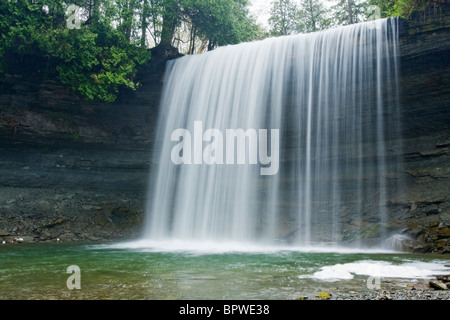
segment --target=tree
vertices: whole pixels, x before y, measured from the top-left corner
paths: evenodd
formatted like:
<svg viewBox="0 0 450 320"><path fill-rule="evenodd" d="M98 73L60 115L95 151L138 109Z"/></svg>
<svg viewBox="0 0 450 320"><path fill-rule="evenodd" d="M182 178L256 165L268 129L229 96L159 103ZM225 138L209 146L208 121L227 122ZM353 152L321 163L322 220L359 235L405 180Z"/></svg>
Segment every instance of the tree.
<svg viewBox="0 0 450 320"><path fill-rule="evenodd" d="M319 0L301 0L298 5L290 0L277 0L273 2L270 20L269 20L271 28L270 33L273 36L287 35L297 33L307 33L322 30L328 28L331 24L331 20L326 17L326 11L323 3Z"/></svg>
<svg viewBox="0 0 450 320"><path fill-rule="evenodd" d="M143 0L142 2L142 6L140 20L141 31L140 46L143 48L147 47L146 46L147 40L147 30L149 26L150 9L149 0Z"/></svg>
<svg viewBox="0 0 450 320"><path fill-rule="evenodd" d="M302 26L299 22L300 18L300 11L297 5L293 1L289 0L274 0L272 4L269 21L270 31L269 31L272 36L282 36L302 32Z"/></svg>
<svg viewBox="0 0 450 320"><path fill-rule="evenodd" d="M338 2L332 9L334 13L334 17L338 25L347 25L356 23L364 21L366 6L367 8L367 3L361 0L337 0Z"/></svg>
<svg viewBox="0 0 450 320"><path fill-rule="evenodd" d="M191 22L191 40L194 41L195 37L208 40L208 51L220 46L239 43L252 40L256 37L258 29L255 21L249 18L248 11L246 8L248 4L247 0L185 0L183 3L184 6L185 20Z"/></svg>
<svg viewBox="0 0 450 320"><path fill-rule="evenodd" d="M369 0L368 3L370 6L374 6L378 7L380 11L379 11L382 18L385 18L394 16L395 8L395 7L397 0Z"/></svg>
<svg viewBox="0 0 450 320"><path fill-rule="evenodd" d="M117 28L124 34L125 38L128 42L131 42L132 33L133 33L135 25L135 12L137 8L137 0L116 0L116 2L120 7L120 24Z"/></svg>
<svg viewBox="0 0 450 320"><path fill-rule="evenodd" d="M162 18L161 28L161 33L159 45L163 47L171 47L175 30L177 26L180 22L180 10L181 12L180 4L181 0L162 0L160 4L161 6L160 11Z"/></svg>
<svg viewBox="0 0 450 320"><path fill-rule="evenodd" d="M438 6L442 3L448 3L450 0L369 0L370 5L375 5L379 7L382 15L382 17L400 16L404 18L409 18L413 12L419 12L424 11L428 8L432 8Z"/></svg>
<svg viewBox="0 0 450 320"><path fill-rule="evenodd" d="M70 5L63 0L0 0L0 73L19 71L14 69L23 65L23 61L29 61L27 68L23 67L22 72L44 75L42 77L57 77L61 82L88 99L97 99L110 102L115 100L120 89L136 89L139 85L135 79L138 67L150 60L150 52L147 47L150 33L154 43L166 47L172 46L174 42L175 32L181 25L188 26L191 46L189 52L193 53L196 46L196 39L210 50L222 45L233 44L254 39L258 30L255 22L248 15L248 0L71 0L70 3L80 8L74 13L65 13ZM69 16L77 18L80 22L74 29L68 28Z"/></svg>
<svg viewBox="0 0 450 320"><path fill-rule="evenodd" d="M300 10L300 17L301 27L302 31L307 33L316 31L323 30L329 27L331 23L330 20L325 17L326 11L324 6L321 1L317 0L302 0Z"/></svg>
<svg viewBox="0 0 450 320"><path fill-rule="evenodd" d="M151 54L146 50L135 46L127 39L128 33L119 27L115 28L110 22L118 17L106 14L117 13L111 9L109 1L105 0L85 1L76 1L87 12L86 19L80 29L67 29L65 11L68 7L60 0L44 0L36 1L18 0L16 1L1 1L0 6L0 26L2 37L2 41L0 45L0 53L2 57L3 71L14 72L19 70L11 70L9 64L16 66L15 60L26 61L33 61L33 72L53 77L55 74L61 82L76 92L89 99L97 99L110 102L115 100L119 89L123 88L136 89L139 84L133 79L137 70L137 66L149 60Z"/></svg>

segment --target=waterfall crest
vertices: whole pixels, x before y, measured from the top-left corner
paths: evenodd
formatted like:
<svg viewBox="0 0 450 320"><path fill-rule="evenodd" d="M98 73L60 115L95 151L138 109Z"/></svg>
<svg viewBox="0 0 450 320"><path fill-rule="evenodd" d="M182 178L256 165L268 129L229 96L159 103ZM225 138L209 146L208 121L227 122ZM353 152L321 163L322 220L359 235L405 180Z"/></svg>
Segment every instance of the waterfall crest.
<svg viewBox="0 0 450 320"><path fill-rule="evenodd" d="M204 54L184 57L168 62L158 124L157 135L151 173L144 238L154 240L178 239L184 241L226 241L274 244L278 243L307 244L318 242L341 243L349 224L361 229L367 219L383 226L389 218L386 202L388 173L390 165L388 139L392 128L398 126L397 93L397 19L383 19L310 34L288 36L223 47ZM229 147L230 130L240 130L244 140L234 137L234 146ZM380 238L386 237L384 226L376 232ZM261 169L271 167L271 174L263 175Z"/></svg>

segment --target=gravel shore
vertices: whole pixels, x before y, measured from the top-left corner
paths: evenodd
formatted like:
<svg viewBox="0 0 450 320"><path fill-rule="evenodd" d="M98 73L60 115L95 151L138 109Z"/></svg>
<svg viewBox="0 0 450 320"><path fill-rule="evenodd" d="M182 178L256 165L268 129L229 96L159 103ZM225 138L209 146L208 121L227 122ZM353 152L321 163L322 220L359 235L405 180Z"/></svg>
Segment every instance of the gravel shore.
<svg viewBox="0 0 450 320"><path fill-rule="evenodd" d="M436 277L433 279L425 279L417 280L414 284L410 282L401 280L393 281L392 280L383 282L380 289L361 291L355 291L343 288L328 291L324 290L322 296L318 295L314 295L313 297L303 297L304 300L324 300L324 295L326 300L410 300L450 300L450 275L441 275Z"/></svg>
<svg viewBox="0 0 450 320"><path fill-rule="evenodd" d="M423 290L404 290L390 291L382 290L382 291L370 293L360 294L346 294L344 293L332 298L335 300L450 300L450 290L445 291Z"/></svg>

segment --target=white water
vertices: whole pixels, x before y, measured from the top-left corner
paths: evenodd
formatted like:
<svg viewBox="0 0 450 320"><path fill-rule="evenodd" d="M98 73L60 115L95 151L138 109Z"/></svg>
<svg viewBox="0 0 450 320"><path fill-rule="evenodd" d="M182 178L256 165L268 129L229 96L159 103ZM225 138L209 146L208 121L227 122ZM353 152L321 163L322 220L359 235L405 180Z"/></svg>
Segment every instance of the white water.
<svg viewBox="0 0 450 320"><path fill-rule="evenodd" d="M349 254L388 254L399 253L398 251L383 249L351 248L342 246L294 245L263 245L253 242L231 241L218 241L213 239L208 241L187 240L171 238L166 240L141 240L114 244L110 244L100 247L118 249L126 249L147 252L162 252L185 253L190 253L196 255L200 255L240 253L248 253L273 254L294 252L299 253L326 253Z"/></svg>
<svg viewBox="0 0 450 320"><path fill-rule="evenodd" d="M342 280L348 280L353 279L356 275L360 275L384 278L400 278L409 279L434 278L438 275L447 275L450 269L444 261L426 262L414 261L408 262L404 262L400 264L394 264L391 262L381 261L363 260L349 263L326 266L322 267L320 271L318 271L311 275L303 276L299 276L302 278L309 278L332 282Z"/></svg>
<svg viewBox="0 0 450 320"><path fill-rule="evenodd" d="M161 106L158 131L149 190L147 220L144 241L162 242L175 240L189 247L193 243L238 243L243 245L254 244L307 246L318 241L338 243L342 233L341 218L350 211L352 219L356 224L364 220L364 207L369 203L377 208L377 222L381 225L389 219L386 207L386 180L387 170L385 136L391 126L398 126L383 115L396 113L395 106L388 99L396 93L396 20L381 20L374 23L364 23L312 34L282 37L220 48L206 54L184 57L168 63ZM260 165L241 164L227 165L188 164L176 165L171 161L172 150L177 143L170 140L175 129L186 129L195 134L194 121L201 121L204 130L215 129L225 133L227 129L275 129L280 131L280 168L276 175L260 176ZM201 161L202 150L197 143L193 150L193 158ZM385 230L381 228L380 237L385 239ZM210 142L203 141L203 149Z"/></svg>

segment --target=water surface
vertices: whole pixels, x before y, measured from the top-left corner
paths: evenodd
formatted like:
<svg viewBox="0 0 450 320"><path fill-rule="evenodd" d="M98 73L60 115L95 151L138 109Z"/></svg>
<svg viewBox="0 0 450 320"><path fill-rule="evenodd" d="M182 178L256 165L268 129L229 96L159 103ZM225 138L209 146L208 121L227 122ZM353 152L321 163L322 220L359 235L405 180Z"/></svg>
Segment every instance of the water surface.
<svg viewBox="0 0 450 320"><path fill-rule="evenodd" d="M394 252L339 250L331 252L325 248L266 248L262 247L234 250L219 247L214 250L207 246L199 249L191 250L174 245L165 249L155 244L135 242L111 244L71 244L63 243L41 244L21 244L0 246L0 299L131 299L167 300L184 299L203 300L212 299L219 300L238 299L291 300L301 297L312 297L322 290L334 293L354 291L368 292L367 280L371 276L381 277L381 289L401 289L410 284L425 283L432 275L450 273L450 260L444 256L402 254ZM71 274L65 273L70 265L79 265L81 290L69 290L66 283Z"/></svg>

